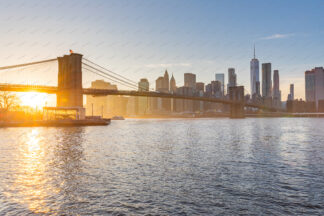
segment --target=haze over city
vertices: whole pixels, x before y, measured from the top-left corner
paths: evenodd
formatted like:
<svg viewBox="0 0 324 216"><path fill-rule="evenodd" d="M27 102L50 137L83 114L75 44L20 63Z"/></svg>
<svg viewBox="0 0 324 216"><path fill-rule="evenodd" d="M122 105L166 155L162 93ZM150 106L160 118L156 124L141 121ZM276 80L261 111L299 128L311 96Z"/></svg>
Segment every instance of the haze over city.
<svg viewBox="0 0 324 216"><path fill-rule="evenodd" d="M197 74L197 79L206 83L213 79L216 73L227 73L228 68L235 67L237 75L237 82L249 89L250 60L253 56L253 45L255 44L257 57L261 63L272 62L272 68L280 70L280 84L283 101L287 98L290 83L295 83L295 98L305 98L304 84L304 71L323 64L324 55L322 51L324 39L321 25L324 20L321 8L323 1L312 1L311 5L304 1L206 1L202 4L196 1L138 1L55 1L50 2L34 1L30 4L20 1L1 2L1 11L0 18L3 23L0 32L2 36L0 53L1 65L17 64L43 58L55 57L67 52L68 48L92 58L102 65L133 80L137 80L141 77L146 77L153 86L156 77L166 69L175 77L178 86L183 85L183 73L189 72ZM56 75L52 73L44 78L44 82L56 83ZM38 77L43 71L32 75Z"/></svg>

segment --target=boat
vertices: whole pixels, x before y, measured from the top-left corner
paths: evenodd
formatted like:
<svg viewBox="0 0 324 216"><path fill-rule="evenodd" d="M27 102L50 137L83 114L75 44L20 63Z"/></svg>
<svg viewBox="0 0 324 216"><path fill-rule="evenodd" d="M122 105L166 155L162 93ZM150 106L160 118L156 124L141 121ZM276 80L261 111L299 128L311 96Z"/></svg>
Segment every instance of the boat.
<svg viewBox="0 0 324 216"><path fill-rule="evenodd" d="M65 127L86 126L105 126L110 124L111 120L109 119L85 119L83 120L48 120L28 121L18 121L0 122L0 128L3 127Z"/></svg>
<svg viewBox="0 0 324 216"><path fill-rule="evenodd" d="M115 116L110 119L114 120L124 120L126 119L122 116Z"/></svg>

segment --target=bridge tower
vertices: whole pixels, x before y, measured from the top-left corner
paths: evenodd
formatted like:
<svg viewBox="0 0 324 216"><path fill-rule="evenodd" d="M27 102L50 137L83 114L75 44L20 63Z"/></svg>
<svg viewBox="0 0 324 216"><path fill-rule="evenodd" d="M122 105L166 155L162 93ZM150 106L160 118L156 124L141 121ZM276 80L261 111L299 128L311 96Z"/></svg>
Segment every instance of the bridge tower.
<svg viewBox="0 0 324 216"><path fill-rule="evenodd" d="M83 107L82 81L82 55L80 54L73 53L69 55L65 55L62 57L58 57L58 84L57 103L57 107Z"/></svg>
<svg viewBox="0 0 324 216"><path fill-rule="evenodd" d="M229 87L229 92L230 100L231 100L237 103L235 104L231 104L230 107L230 118L243 118L245 117L244 110L244 86L236 86L234 87Z"/></svg>

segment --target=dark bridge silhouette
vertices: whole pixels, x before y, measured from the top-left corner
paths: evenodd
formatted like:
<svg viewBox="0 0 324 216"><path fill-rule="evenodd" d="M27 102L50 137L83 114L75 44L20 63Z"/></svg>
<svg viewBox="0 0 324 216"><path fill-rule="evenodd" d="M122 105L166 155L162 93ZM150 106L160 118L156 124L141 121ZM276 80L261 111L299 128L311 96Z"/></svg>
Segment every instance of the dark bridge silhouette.
<svg viewBox="0 0 324 216"><path fill-rule="evenodd" d="M168 93L164 93L152 91L140 91L118 90L97 89L91 88L82 88L82 55L78 54L71 54L56 58L42 61L10 66L0 67L0 70L8 69L43 63L58 60L58 86L29 85L0 83L0 91L29 92L36 92L52 94L57 94L57 107L83 107L83 94L97 96L115 95L134 96L169 98L189 100L210 102L230 105L231 109L231 118L239 118L244 117L244 107L249 107L261 109L273 112L280 111L285 111L280 109L272 107L268 107L261 104L247 103L244 100L244 87L233 87L230 90L230 99L216 98L210 97L190 96Z"/></svg>

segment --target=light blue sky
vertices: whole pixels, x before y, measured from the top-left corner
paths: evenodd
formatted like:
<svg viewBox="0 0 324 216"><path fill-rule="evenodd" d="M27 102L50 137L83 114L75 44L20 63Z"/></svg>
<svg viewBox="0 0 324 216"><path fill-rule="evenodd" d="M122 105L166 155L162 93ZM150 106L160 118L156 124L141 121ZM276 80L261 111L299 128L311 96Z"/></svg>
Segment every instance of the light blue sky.
<svg viewBox="0 0 324 216"><path fill-rule="evenodd" d="M93 0L53 1L18 1L0 1L0 20L1 24L0 35L0 65L8 65L55 57L68 53L69 49L82 53L85 57L129 78L136 81L144 77L148 78L153 87L156 78L161 75L165 69L174 74L178 85L183 85L183 73L190 72L197 74L197 81L209 82L214 78L214 73L225 73L227 78L227 68L235 66L238 77L238 83L245 85L246 89L250 89L249 76L249 64L253 54L253 46L255 42L257 57L261 63L272 62L272 69L279 69L281 81L282 99L286 99L289 88L289 83L295 83L296 96L304 98L304 71L311 68L324 65L324 15L324 1L296 1L291 0L253 1L226 0L222 1L192 1L184 0L162 1L145 0L111 1L106 0L98 1ZM56 74L43 72L33 72L32 79L40 79L39 83L56 83ZM87 80L93 78L85 76Z"/></svg>

